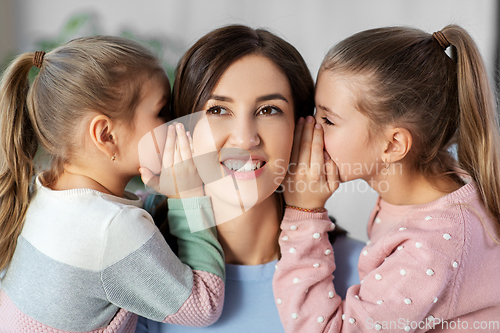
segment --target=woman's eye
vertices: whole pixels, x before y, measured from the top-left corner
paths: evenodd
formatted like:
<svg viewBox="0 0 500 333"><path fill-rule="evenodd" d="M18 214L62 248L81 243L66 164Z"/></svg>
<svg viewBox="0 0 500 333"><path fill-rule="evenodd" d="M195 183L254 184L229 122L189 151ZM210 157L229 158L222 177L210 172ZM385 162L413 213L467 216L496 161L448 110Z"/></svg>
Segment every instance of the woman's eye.
<svg viewBox="0 0 500 333"><path fill-rule="evenodd" d="M214 107L210 107L206 112L207 114L214 115L222 115L227 114L229 113L227 109L223 107L219 106L212 106Z"/></svg>
<svg viewBox="0 0 500 333"><path fill-rule="evenodd" d="M330 126L335 125L334 123L330 121L327 117L322 117L323 120L325 124Z"/></svg>
<svg viewBox="0 0 500 333"><path fill-rule="evenodd" d="M272 115L280 113L282 113L283 112L279 109L275 107L267 106L269 107L265 107L259 110L258 114L267 115Z"/></svg>

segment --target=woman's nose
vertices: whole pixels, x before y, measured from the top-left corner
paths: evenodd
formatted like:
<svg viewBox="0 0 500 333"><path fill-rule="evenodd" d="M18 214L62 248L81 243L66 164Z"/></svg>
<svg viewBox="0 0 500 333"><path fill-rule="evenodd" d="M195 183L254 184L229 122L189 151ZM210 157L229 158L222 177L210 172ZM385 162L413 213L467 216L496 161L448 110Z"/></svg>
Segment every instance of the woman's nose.
<svg viewBox="0 0 500 333"><path fill-rule="evenodd" d="M244 120L246 121L239 121L233 124L231 131L230 136L228 140L231 145L239 148L249 150L254 147L260 145L260 138L257 125L254 121Z"/></svg>

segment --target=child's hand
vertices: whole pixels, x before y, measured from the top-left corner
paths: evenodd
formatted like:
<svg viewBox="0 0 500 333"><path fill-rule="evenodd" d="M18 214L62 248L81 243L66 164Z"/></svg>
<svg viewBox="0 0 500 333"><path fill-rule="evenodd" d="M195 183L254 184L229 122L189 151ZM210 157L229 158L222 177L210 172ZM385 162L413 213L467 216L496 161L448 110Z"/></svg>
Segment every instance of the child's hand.
<svg viewBox="0 0 500 333"><path fill-rule="evenodd" d="M183 124L179 123L175 125L169 125L162 161L161 173L155 176L149 169L142 167L139 169L143 182L160 193L170 198L186 198L200 196L204 196L203 184L193 160L192 155L192 139L189 133L185 131Z"/></svg>
<svg viewBox="0 0 500 333"><path fill-rule="evenodd" d="M315 124L314 117L308 116L306 121L301 117L296 126L289 170L283 183L285 201L287 205L295 206L308 209L323 208L328 198L332 195L339 185L338 168L323 149L324 145L323 140L323 130L320 124Z"/></svg>

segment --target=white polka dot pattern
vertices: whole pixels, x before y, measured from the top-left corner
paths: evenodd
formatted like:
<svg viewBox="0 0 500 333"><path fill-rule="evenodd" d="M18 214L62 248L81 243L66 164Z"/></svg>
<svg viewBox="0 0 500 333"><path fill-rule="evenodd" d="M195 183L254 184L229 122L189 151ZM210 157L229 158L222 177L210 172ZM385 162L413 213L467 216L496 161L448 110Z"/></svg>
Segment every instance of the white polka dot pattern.
<svg viewBox="0 0 500 333"><path fill-rule="evenodd" d="M287 261L286 270L290 268L290 260L301 261L301 266L292 274L288 273L287 288L282 289L284 293L293 293L310 306L307 308L288 304L289 295L278 294L287 304L287 310L282 317L291 322L290 313L300 313L300 317L292 327L300 327L302 331L318 332L325 327L341 327L340 316L344 320L343 329L362 332L366 318L373 318L372 331L385 331L386 327L382 323L389 319L386 314L396 311L410 320L422 320L433 321L442 307L436 295L443 295L443 288L435 287L439 283L442 287L442 278L462 272L455 269L462 265L457 261L463 256L456 244L463 237L434 207L432 210L413 212L399 222L383 210L373 220L369 236L372 238L361 251L359 259L360 275L360 285L354 286L348 291L345 301L340 300L332 287L336 282L329 277L329 281L322 283L323 289L319 289L315 274L325 274L324 280L328 278L325 272L329 260L338 259L327 242L324 232L331 224L325 221L321 226L315 221L309 225L299 222L290 223L282 229L289 234L290 240L285 249L285 255L291 245L297 249L298 256L284 255ZM403 325L398 327L399 331L412 331L412 327ZM291 282L295 276L300 277L300 284L294 286ZM291 225L295 225L299 228L292 235L289 230ZM310 291L307 296L302 294L308 286ZM323 312L333 306L333 312ZM310 273L302 274L302 270L309 270ZM299 238L304 245L297 243ZM430 308L434 314L427 313ZM426 286L419 289L415 286ZM385 209L383 205L378 209Z"/></svg>

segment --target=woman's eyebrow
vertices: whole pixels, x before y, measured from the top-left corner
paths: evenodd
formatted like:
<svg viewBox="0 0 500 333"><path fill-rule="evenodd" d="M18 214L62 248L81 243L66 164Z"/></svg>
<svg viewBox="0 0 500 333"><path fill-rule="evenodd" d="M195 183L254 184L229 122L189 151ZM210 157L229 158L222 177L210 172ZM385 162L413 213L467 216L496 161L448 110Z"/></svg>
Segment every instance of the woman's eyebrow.
<svg viewBox="0 0 500 333"><path fill-rule="evenodd" d="M233 102L233 99L229 97L218 95L210 95L209 98L209 100L214 100L226 102Z"/></svg>
<svg viewBox="0 0 500 333"><path fill-rule="evenodd" d="M255 101L260 102L272 100L282 100L288 103L289 102L282 94L278 93L273 93L275 94L272 94L260 96ZM211 95L210 97L209 95L209 100L214 100L226 102L233 102L235 101L231 98L226 96L218 95Z"/></svg>
<svg viewBox="0 0 500 333"><path fill-rule="evenodd" d="M288 103L288 101L282 94L276 93L274 94L272 94L261 96L257 98L257 102L260 102L272 100L282 100Z"/></svg>
<svg viewBox="0 0 500 333"><path fill-rule="evenodd" d="M325 106L321 105L319 105L316 107L331 115L338 118L342 119L338 114L334 112L329 108Z"/></svg>

